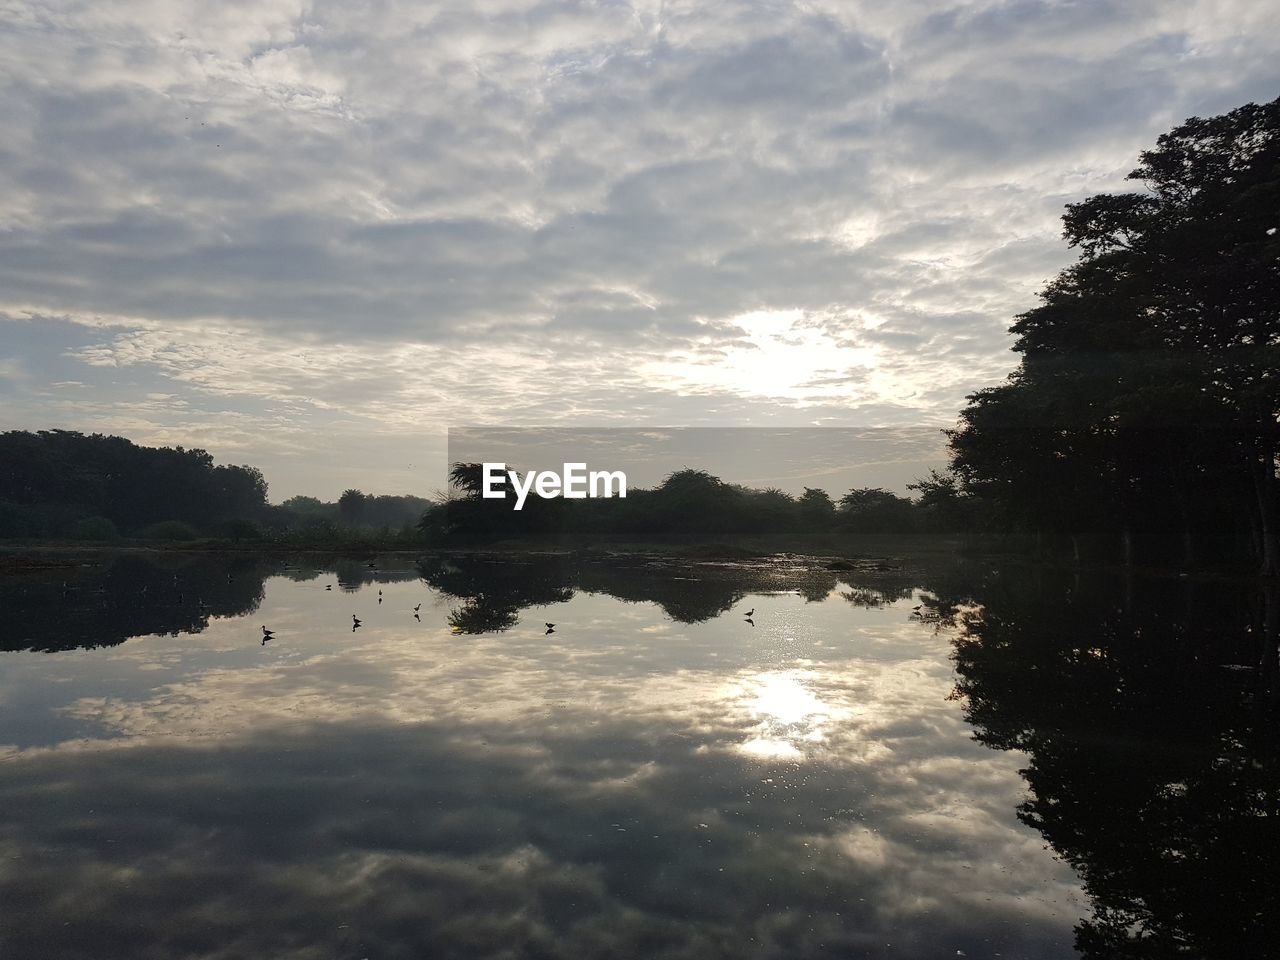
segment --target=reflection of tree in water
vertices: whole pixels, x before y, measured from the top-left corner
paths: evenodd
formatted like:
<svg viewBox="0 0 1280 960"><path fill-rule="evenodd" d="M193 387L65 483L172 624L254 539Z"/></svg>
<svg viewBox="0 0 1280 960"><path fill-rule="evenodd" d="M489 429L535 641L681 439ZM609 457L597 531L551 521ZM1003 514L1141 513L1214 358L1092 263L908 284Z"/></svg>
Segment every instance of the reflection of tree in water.
<svg viewBox="0 0 1280 960"><path fill-rule="evenodd" d="M467 600L461 607L451 609L448 616L448 623L455 632L467 634L481 634L505 631L519 623L518 609L510 606L490 605L480 598Z"/></svg>
<svg viewBox="0 0 1280 960"><path fill-rule="evenodd" d="M263 598L264 579L275 572L281 563L244 557L229 558L206 555L143 556L124 554L107 556L98 566L59 568L0 579L0 604L4 608L6 624L0 649L53 651L116 645L132 637L154 634L198 633L206 628L211 616L238 616L254 612Z"/></svg>
<svg viewBox="0 0 1280 960"><path fill-rule="evenodd" d="M639 603L655 603L673 620L686 624L704 622L726 613L745 597L750 587L740 570L718 570L714 568L689 569L661 564L648 566L623 561L614 563L593 565L583 569L577 585L589 592L606 594L624 602Z"/></svg>
<svg viewBox="0 0 1280 960"><path fill-rule="evenodd" d="M419 563L416 572L434 589L465 601L462 606L451 610L448 620L451 627L460 633L475 634L504 631L519 623L519 611L525 607L565 602L572 598L574 592L566 583L565 560L554 556L518 562L495 562L486 558L436 559Z"/></svg>
<svg viewBox="0 0 1280 960"><path fill-rule="evenodd" d="M1280 744L1276 736L1275 632L1259 628L1274 617L1275 596L1258 601L1243 588L1164 581L1133 585L1061 584L991 590L980 609L952 608L960 629L953 653L959 677L957 691L980 740L995 748L1027 751L1031 763L1024 773L1033 795L1018 811L1079 873L1093 902L1093 916L1077 927L1077 946L1086 957L1259 957L1269 954L1280 935L1280 885L1274 875L1280 856Z"/></svg>
<svg viewBox="0 0 1280 960"><path fill-rule="evenodd" d="M862 605L883 606L910 596L917 582L912 573L861 568L837 572L810 563L762 561L751 563L705 563L638 556L595 557L582 561L570 555L557 554L518 560L477 555L420 563L417 570L432 587L467 602L451 614L449 623L462 632L489 632L514 626L521 608L568 601L576 590L604 594L628 603L657 603L667 616L680 623L701 623L727 613L749 595L783 590L796 591L809 600L823 600L842 583L850 588L847 598Z"/></svg>
<svg viewBox="0 0 1280 960"><path fill-rule="evenodd" d="M625 602L658 604L668 616L681 623L705 622L728 611L751 591L777 588L777 574L767 568L681 564L638 557L596 558L581 564L570 556L552 555L529 561L493 561L486 558L458 558L423 570L423 576L433 587L468 601L468 608L458 612L469 622L483 623L486 616L505 625L493 629L505 629L517 621L504 622L504 616L525 607L568 601L576 590L605 594ZM827 590L834 586L835 577L829 576Z"/></svg>
<svg viewBox="0 0 1280 960"><path fill-rule="evenodd" d="M912 588L885 589L868 587L852 587L841 592L841 596L854 606L866 609L878 609L892 604L901 600L910 598L912 594Z"/></svg>

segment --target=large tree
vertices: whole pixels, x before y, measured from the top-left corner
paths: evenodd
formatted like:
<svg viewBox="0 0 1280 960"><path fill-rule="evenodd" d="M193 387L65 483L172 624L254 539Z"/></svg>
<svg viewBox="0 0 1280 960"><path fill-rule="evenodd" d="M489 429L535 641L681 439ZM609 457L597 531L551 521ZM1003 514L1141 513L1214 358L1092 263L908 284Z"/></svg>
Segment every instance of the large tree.
<svg viewBox="0 0 1280 960"><path fill-rule="evenodd" d="M988 493L1015 520L1073 535L1092 528L1128 532L1168 525L1180 530L1185 558L1191 559L1193 533L1230 537L1244 530L1265 574L1279 575L1276 472L1280 387L1280 99L1207 119L1193 118L1161 137L1129 177L1144 184L1142 192L1098 195L1066 208L1065 239L1080 252L1078 260L1047 287L1038 306L1017 318L1012 330L1022 362L1007 384L975 394L951 437L955 469L974 490Z"/></svg>

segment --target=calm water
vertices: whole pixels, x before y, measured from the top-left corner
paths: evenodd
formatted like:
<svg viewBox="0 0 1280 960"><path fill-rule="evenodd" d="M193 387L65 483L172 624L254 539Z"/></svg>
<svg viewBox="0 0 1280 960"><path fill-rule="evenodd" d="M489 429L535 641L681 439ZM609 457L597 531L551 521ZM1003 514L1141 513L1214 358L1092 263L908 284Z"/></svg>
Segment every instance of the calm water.
<svg viewBox="0 0 1280 960"><path fill-rule="evenodd" d="M1273 604L1244 588L952 565L933 570L891 563L835 573L786 558L767 565L682 567L653 563L348 561L299 563L126 557L94 567L33 572L0 580L6 617L0 678L0 956L257 958L588 957L1261 957L1276 944L1280 851Z"/></svg>

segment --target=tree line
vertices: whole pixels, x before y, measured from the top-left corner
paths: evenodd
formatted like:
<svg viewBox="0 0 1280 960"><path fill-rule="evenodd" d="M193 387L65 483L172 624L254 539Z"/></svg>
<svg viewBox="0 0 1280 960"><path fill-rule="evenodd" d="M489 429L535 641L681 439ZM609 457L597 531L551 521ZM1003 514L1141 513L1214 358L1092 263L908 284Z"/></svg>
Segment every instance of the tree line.
<svg viewBox="0 0 1280 960"><path fill-rule="evenodd" d="M792 534L882 534L959 532L976 524L968 513L977 503L962 497L954 478L935 472L911 485L917 496L908 497L880 488L854 488L835 500L824 489L806 488L797 496L777 488L757 489L730 483L706 471L687 467L673 472L654 488L630 488L625 498L575 499L529 497L521 511L513 510L513 499L484 499L481 463L454 463L450 473L451 498L425 513L419 527L432 541L463 544L554 535L595 535L632 537L683 535L700 536ZM504 479L501 487L510 491L510 479Z"/></svg>
<svg viewBox="0 0 1280 960"><path fill-rule="evenodd" d="M334 503L298 495L277 506L267 503L268 484L261 470L248 465L217 465L205 449L141 446L121 437L62 430L0 432L0 538L111 540L121 537L164 540L189 540L204 537L238 540L280 538L324 542L371 531L412 531L431 501L419 497L369 495L349 489Z"/></svg>
<svg viewBox="0 0 1280 960"><path fill-rule="evenodd" d="M140 447L125 438L60 430L0 432L0 537L74 537L106 541L122 534L171 538L260 518L267 508L267 483L261 471L251 466L217 465L204 449Z"/></svg>

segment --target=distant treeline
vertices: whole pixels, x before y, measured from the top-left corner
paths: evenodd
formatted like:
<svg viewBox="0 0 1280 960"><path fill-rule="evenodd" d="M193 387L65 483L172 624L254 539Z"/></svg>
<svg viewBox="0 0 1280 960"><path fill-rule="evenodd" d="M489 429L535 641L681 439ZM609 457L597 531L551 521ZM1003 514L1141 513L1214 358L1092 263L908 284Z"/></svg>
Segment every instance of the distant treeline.
<svg viewBox="0 0 1280 960"><path fill-rule="evenodd" d="M309 524L326 523L365 529L398 529L406 525L416 525L425 511L433 504L431 500L409 495L369 495L357 489L348 489L334 502L327 502L308 496L296 496L284 501L279 508L293 520Z"/></svg>
<svg viewBox="0 0 1280 960"><path fill-rule="evenodd" d="M809 534L839 535L850 534L954 533L981 527L981 503L960 493L954 478L935 472L911 485L916 497L906 497L881 488L855 488L835 499L823 489L807 488L798 496L776 488L755 489L730 483L705 471L687 468L673 472L654 489L630 488L625 498L574 499L529 497L520 511L513 510L514 493L503 499L482 497L482 464L455 463L450 474L452 497L448 502L432 508L423 516L420 528L429 541L462 544L567 535L611 536L635 539L688 535L698 537Z"/></svg>
<svg viewBox="0 0 1280 960"><path fill-rule="evenodd" d="M236 540L277 539L328 542L375 531L395 532L411 540L417 537L416 526L430 502L413 496L371 496L352 489L330 504L311 497L296 497L276 507L267 502L268 484L257 467L214 464L212 456L202 449L156 448L137 445L125 438L60 430L0 432L0 538L64 538L104 541L125 537L153 540L191 540L207 537Z"/></svg>
<svg viewBox="0 0 1280 960"><path fill-rule="evenodd" d="M236 521L260 519L266 508L267 483L261 472L251 466L215 465L209 453L199 449L142 447L120 437L56 430L35 432L13 431L0 434L0 537L74 537L99 540L110 539L123 533L164 538L183 533L210 530Z"/></svg>

